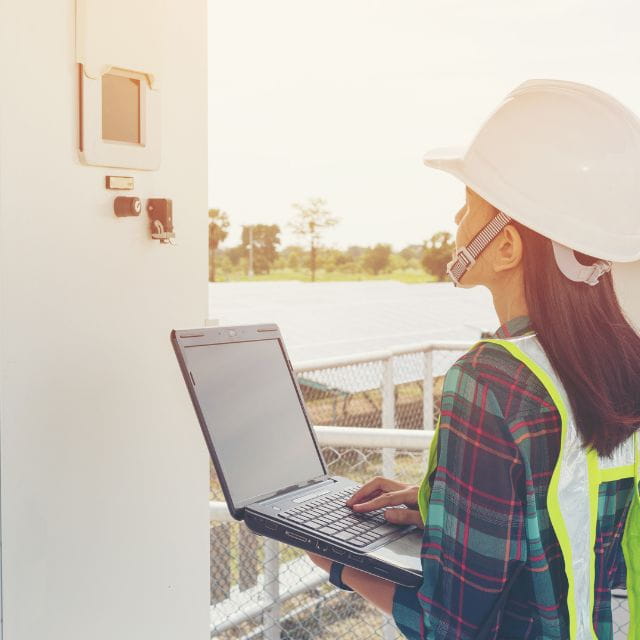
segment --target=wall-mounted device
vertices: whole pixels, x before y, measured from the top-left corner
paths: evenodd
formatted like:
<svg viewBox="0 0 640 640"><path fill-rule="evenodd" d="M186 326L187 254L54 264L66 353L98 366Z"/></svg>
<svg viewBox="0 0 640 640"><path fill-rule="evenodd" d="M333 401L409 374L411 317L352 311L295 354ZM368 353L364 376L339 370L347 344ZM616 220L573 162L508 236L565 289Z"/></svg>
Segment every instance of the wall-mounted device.
<svg viewBox="0 0 640 640"><path fill-rule="evenodd" d="M115 198L114 203L114 212L117 217L123 217L136 216L140 215L142 208L141 198L128 196L120 196Z"/></svg>
<svg viewBox="0 0 640 640"><path fill-rule="evenodd" d="M172 214L172 199L152 198L147 201L147 211L150 219L151 237L158 240L162 243L169 243L175 237Z"/></svg>
<svg viewBox="0 0 640 640"><path fill-rule="evenodd" d="M161 153L161 94L160 87L164 2L156 0L108 0L76 0L76 55L79 78L79 151L82 162L93 165L152 170L160 167Z"/></svg>

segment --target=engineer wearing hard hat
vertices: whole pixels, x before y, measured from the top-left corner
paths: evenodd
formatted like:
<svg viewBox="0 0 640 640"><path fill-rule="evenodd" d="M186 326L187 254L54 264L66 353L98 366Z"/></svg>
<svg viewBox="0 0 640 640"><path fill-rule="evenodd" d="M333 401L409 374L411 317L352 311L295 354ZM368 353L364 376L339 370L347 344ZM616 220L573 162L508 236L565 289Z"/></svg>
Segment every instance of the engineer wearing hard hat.
<svg viewBox="0 0 640 640"><path fill-rule="evenodd" d="M456 255L447 269L456 286L488 286L502 325L494 339L481 341L455 363L444 379L440 422L431 449L429 467L420 488L380 477L369 482L348 502L357 512L403 504L409 509L388 509L384 514L392 522L411 522L424 528L422 554L423 584L410 590L316 556L313 560L331 572L332 583L356 591L392 616L407 638L552 638L578 640L612 638L611 588L627 585L630 620L628 638L640 640L640 271L640 119L611 96L588 86L555 80L533 80L515 88L484 123L468 148L432 151L425 156L426 165L454 174L466 187L466 202L457 215Z"/></svg>

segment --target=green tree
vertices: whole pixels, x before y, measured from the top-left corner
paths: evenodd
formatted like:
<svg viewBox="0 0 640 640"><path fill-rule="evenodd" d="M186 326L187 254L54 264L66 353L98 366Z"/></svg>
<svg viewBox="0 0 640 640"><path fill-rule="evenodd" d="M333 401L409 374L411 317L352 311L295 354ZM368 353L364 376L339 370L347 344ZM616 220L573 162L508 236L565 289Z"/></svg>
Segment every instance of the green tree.
<svg viewBox="0 0 640 640"><path fill-rule="evenodd" d="M362 257L366 253L369 248L355 245L352 245L347 248L346 253L351 260L355 261Z"/></svg>
<svg viewBox="0 0 640 640"><path fill-rule="evenodd" d="M219 245L227 238L229 223L228 215L223 211L214 208L208 210L209 220L209 281L215 282L216 276L216 256Z"/></svg>
<svg viewBox="0 0 640 640"><path fill-rule="evenodd" d="M325 230L337 224L339 219L333 216L330 211L326 208L326 201L321 198L309 198L307 204L295 203L291 206L297 211L289 225L295 234L303 238L308 239L310 248L310 259L311 281L315 281L315 277L317 262L317 252L320 245L321 236Z"/></svg>
<svg viewBox="0 0 640 640"><path fill-rule="evenodd" d="M403 271L411 267L410 262L404 258L401 254L392 252L389 258L389 261L386 270L390 272Z"/></svg>
<svg viewBox="0 0 640 640"><path fill-rule="evenodd" d="M408 261L412 259L416 258L420 259L423 255L424 246L419 244L411 244L402 249L399 253L404 259Z"/></svg>
<svg viewBox="0 0 640 640"><path fill-rule="evenodd" d="M241 261L245 254L246 248L241 244L229 248L224 252L229 259L232 266L237 268L241 263Z"/></svg>
<svg viewBox="0 0 640 640"><path fill-rule="evenodd" d="M245 248L245 255L249 255L250 243L252 234L253 252L253 262L252 266L254 274L268 274L274 261L277 257L277 250L276 246L280 244L280 240L279 235L281 231L278 225L270 225L259 224L255 225L243 225L242 230L242 244Z"/></svg>
<svg viewBox="0 0 640 640"><path fill-rule="evenodd" d="M291 245L284 248L280 253L280 257L285 267L294 270L300 269L305 266L307 261L304 248L297 245Z"/></svg>
<svg viewBox="0 0 640 640"><path fill-rule="evenodd" d="M332 248L324 249L317 257L317 267L325 270L328 272L333 272L339 270L348 260L348 256L338 249Z"/></svg>
<svg viewBox="0 0 640 640"><path fill-rule="evenodd" d="M232 263L229 257L228 251L221 250L223 251L218 251L216 258L216 282L225 281L229 281L234 270Z"/></svg>
<svg viewBox="0 0 640 640"><path fill-rule="evenodd" d="M363 265L366 271L377 275L388 266L391 253L391 246L387 244L377 244L372 248L368 249L364 255L363 261Z"/></svg>
<svg viewBox="0 0 640 640"><path fill-rule="evenodd" d="M428 240L424 244L422 263L423 268L434 276L440 281L444 281L447 277L446 270L446 265L451 259L455 244L454 240L450 232L441 231L436 233Z"/></svg>

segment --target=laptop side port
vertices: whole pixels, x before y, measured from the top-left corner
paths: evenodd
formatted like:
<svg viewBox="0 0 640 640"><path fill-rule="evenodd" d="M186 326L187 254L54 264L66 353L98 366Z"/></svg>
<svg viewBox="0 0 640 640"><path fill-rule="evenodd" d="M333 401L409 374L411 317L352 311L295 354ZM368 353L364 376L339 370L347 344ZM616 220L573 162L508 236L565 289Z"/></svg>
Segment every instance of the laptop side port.
<svg viewBox="0 0 640 640"><path fill-rule="evenodd" d="M270 520L265 520L265 525L267 529L276 531L278 527L277 523L269 521Z"/></svg>
<svg viewBox="0 0 640 640"><path fill-rule="evenodd" d="M284 535L285 533L285 536L302 543L308 543L309 539L306 537L298 533L287 530L285 530Z"/></svg>
<svg viewBox="0 0 640 640"><path fill-rule="evenodd" d="M337 555L342 555L346 553L346 551L345 550L338 547L332 546L331 549L331 551Z"/></svg>

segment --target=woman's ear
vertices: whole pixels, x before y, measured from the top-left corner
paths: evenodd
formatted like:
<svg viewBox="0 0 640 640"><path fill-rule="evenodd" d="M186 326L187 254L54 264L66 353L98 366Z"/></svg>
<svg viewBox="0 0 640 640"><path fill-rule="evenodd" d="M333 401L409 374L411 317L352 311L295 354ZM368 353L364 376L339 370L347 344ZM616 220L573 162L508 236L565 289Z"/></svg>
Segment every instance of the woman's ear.
<svg viewBox="0 0 640 640"><path fill-rule="evenodd" d="M494 271L497 272L507 271L518 267L522 261L523 245L520 234L514 225L507 225L496 239L496 249L494 255Z"/></svg>

